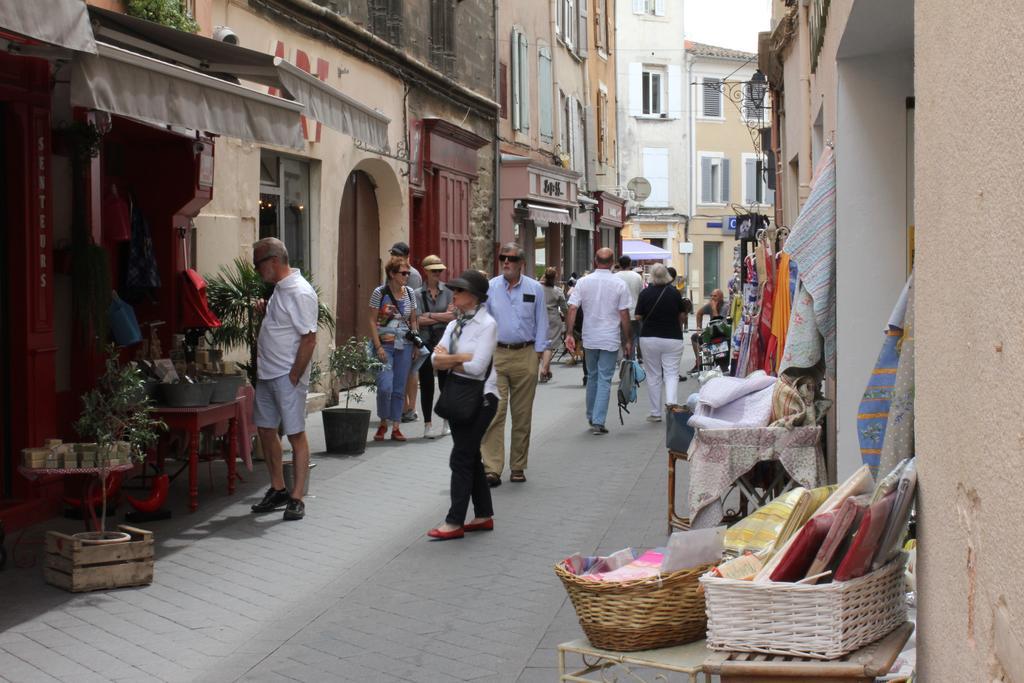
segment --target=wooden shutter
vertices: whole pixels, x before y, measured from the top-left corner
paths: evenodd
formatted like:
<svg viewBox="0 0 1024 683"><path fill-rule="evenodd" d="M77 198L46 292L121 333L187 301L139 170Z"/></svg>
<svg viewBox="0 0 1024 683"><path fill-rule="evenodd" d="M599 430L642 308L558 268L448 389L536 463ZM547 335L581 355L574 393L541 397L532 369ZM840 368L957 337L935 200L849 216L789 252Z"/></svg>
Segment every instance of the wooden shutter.
<svg viewBox="0 0 1024 683"><path fill-rule="evenodd" d="M721 196L720 201L727 204L730 200L730 162L728 158L723 158L721 161Z"/></svg>
<svg viewBox="0 0 1024 683"><path fill-rule="evenodd" d="M564 152L569 155L569 168L576 169L576 132L575 115L576 109L575 102L575 98L568 96L566 100L567 148Z"/></svg>
<svg viewBox="0 0 1024 683"><path fill-rule="evenodd" d="M538 84L539 116L539 132L543 141L550 143L553 139L553 85L552 56L550 48L545 46L538 49Z"/></svg>
<svg viewBox="0 0 1024 683"><path fill-rule="evenodd" d="M721 117L721 80L716 78L704 77L702 87L702 114L706 117Z"/></svg>
<svg viewBox="0 0 1024 683"><path fill-rule="evenodd" d="M713 202L712 174L712 159L707 157L701 157L701 181L700 202L704 204L708 204Z"/></svg>
<svg viewBox="0 0 1024 683"><path fill-rule="evenodd" d="M595 47L601 49L606 49L607 47L604 40L603 25L604 20L603 5L604 0L596 0L595 5L594 27L595 29Z"/></svg>
<svg viewBox="0 0 1024 683"><path fill-rule="evenodd" d="M668 65L668 76L667 90L668 98L668 115L672 118L681 118L683 115L683 107L682 103L683 87L682 71L680 65Z"/></svg>
<svg viewBox="0 0 1024 683"><path fill-rule="evenodd" d="M519 77L520 99L520 122L522 130L527 131L530 129L530 99L529 94L530 82L528 41L525 34L519 33Z"/></svg>
<svg viewBox="0 0 1024 683"><path fill-rule="evenodd" d="M577 0L577 11L578 15L577 19L578 33L576 40L577 48L577 53L581 58L586 59L588 55L589 40L588 39L588 30L589 26L588 17L588 4L590 0Z"/></svg>
<svg viewBox="0 0 1024 683"><path fill-rule="evenodd" d="M629 116L638 116L642 115L643 109L643 89L642 85L643 75L642 63L638 62L628 64L628 86L629 90L628 107Z"/></svg>
<svg viewBox="0 0 1024 683"><path fill-rule="evenodd" d="M508 119L508 65L504 63L500 63L499 76L499 94L500 114L501 118Z"/></svg>
<svg viewBox="0 0 1024 683"><path fill-rule="evenodd" d="M597 160L597 150L598 144L597 140L599 135L595 107L588 105L584 108L585 134L586 172L587 188L591 190L595 189L596 183L595 173Z"/></svg>
<svg viewBox="0 0 1024 683"><path fill-rule="evenodd" d="M510 39L511 49L511 123L513 130L521 130L521 94L520 89L522 80L520 75L519 46L519 32L513 28Z"/></svg>

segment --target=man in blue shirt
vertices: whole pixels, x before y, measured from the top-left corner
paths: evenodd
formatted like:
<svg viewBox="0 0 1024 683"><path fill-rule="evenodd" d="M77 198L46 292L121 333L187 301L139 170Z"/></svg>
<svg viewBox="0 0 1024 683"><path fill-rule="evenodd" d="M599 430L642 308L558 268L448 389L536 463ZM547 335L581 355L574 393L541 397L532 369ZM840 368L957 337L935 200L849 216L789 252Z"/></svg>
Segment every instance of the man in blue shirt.
<svg viewBox="0 0 1024 683"><path fill-rule="evenodd" d="M533 405L537 383L540 357L547 347L547 316L543 289L539 282L523 274L525 252L517 243L505 243L498 254L501 274L490 281L487 303L488 311L498 324L497 343L494 360L500 398L496 415L484 437L481 447L488 482L492 487L500 485L505 462L504 434L507 408L511 410L512 430L509 456L510 482L525 482L531 430Z"/></svg>

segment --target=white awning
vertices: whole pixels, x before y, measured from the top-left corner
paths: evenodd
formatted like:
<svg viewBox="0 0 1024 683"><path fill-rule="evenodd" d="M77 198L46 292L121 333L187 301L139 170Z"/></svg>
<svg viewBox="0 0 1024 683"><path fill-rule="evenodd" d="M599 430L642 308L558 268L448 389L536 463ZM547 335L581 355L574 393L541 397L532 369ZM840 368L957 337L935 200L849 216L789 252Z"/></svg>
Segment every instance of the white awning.
<svg viewBox="0 0 1024 683"><path fill-rule="evenodd" d="M622 255L628 256L632 259L638 261L666 261L672 257L671 252L644 241L636 240L622 240Z"/></svg>
<svg viewBox="0 0 1024 683"><path fill-rule="evenodd" d="M97 49L90 23L86 4L81 0L5 0L0 3L0 28L49 44L73 50L95 54Z"/></svg>
<svg viewBox="0 0 1024 683"><path fill-rule="evenodd" d="M546 226L549 224L563 224L568 225L572 223L572 218L570 213L567 209L527 203L524 208L528 219L533 221L537 226Z"/></svg>
<svg viewBox="0 0 1024 683"><path fill-rule="evenodd" d="M181 67L100 42L97 55L79 55L71 64L71 101L74 105L101 110L143 120L186 127L262 143L302 149L304 143L298 116L303 110L302 105L265 94Z"/></svg>
<svg viewBox="0 0 1024 683"><path fill-rule="evenodd" d="M96 24L96 35L102 42L114 45L229 82L247 81L278 89L305 107L303 114L357 140L374 149L383 150L388 148L388 117L356 100L283 59L273 55L173 29L151 22L91 6L90 12Z"/></svg>

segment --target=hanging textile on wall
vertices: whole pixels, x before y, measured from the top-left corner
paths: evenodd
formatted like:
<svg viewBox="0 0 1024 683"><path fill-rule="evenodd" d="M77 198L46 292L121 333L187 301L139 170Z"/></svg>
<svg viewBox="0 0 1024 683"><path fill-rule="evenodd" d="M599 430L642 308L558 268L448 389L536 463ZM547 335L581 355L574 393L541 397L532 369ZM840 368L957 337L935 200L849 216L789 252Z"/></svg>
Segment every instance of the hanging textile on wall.
<svg viewBox="0 0 1024 683"><path fill-rule="evenodd" d="M765 361L765 370L776 375L780 369L782 357L785 347L791 309L790 288L790 255L782 251L779 255L776 271L777 279L772 308L771 335Z"/></svg>
<svg viewBox="0 0 1024 683"><path fill-rule="evenodd" d="M879 355L858 409L857 427L859 444L863 463L869 467L873 476L877 478L897 381L898 369L901 363L901 349L905 347L904 334L905 319L907 319L907 304L912 282L912 275L904 288L890 318Z"/></svg>
<svg viewBox="0 0 1024 683"><path fill-rule="evenodd" d="M914 293L912 282L909 288L903 334L900 344L900 353L893 394L880 461L880 471L890 472L900 460L915 456L914 439L914 405L915 391L914 368L915 364L914 335Z"/></svg>
<svg viewBox="0 0 1024 683"><path fill-rule="evenodd" d="M816 326L823 339L825 361L827 374L834 379L836 371L835 261L836 242L835 163L831 149L826 148L818 165L809 196L794 224L784 249L798 265L800 282L813 301L813 309Z"/></svg>

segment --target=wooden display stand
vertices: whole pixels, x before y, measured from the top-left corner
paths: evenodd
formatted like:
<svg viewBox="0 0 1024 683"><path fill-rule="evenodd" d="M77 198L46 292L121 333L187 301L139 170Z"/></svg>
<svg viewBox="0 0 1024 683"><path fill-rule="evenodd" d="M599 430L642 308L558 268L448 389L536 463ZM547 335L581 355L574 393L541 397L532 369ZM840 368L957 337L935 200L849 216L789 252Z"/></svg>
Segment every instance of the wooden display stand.
<svg viewBox="0 0 1024 683"><path fill-rule="evenodd" d="M883 638L839 659L826 661L807 658L747 653L718 653L704 663L704 673L718 675L723 683L772 683L783 681L794 683L874 683L877 677L887 674L907 641L914 630L914 623L907 622ZM723 660L719 655L729 655Z"/></svg>
<svg viewBox="0 0 1024 683"><path fill-rule="evenodd" d="M687 453L668 450L668 534L676 530L690 530L690 518L678 514L676 507L676 463L680 460L687 462L689 457Z"/></svg>
<svg viewBox="0 0 1024 683"><path fill-rule="evenodd" d="M709 660L723 660L730 654L708 651L704 639L689 644L652 650L632 652L616 652L593 647L585 638L558 645L559 681L566 682L588 683L592 681L606 681L623 679L642 683L669 680L672 673L685 674L688 683L697 683L701 679L710 683L711 677L703 672ZM566 654L576 654L582 658L582 669L567 671ZM652 670L649 674L645 670Z"/></svg>
<svg viewBox="0 0 1024 683"><path fill-rule="evenodd" d="M72 592L81 592L151 584L154 572L154 547L152 533L132 527L121 525L117 528L133 537L130 541L107 544L87 544L71 536L54 531L47 532L44 576L46 582Z"/></svg>

